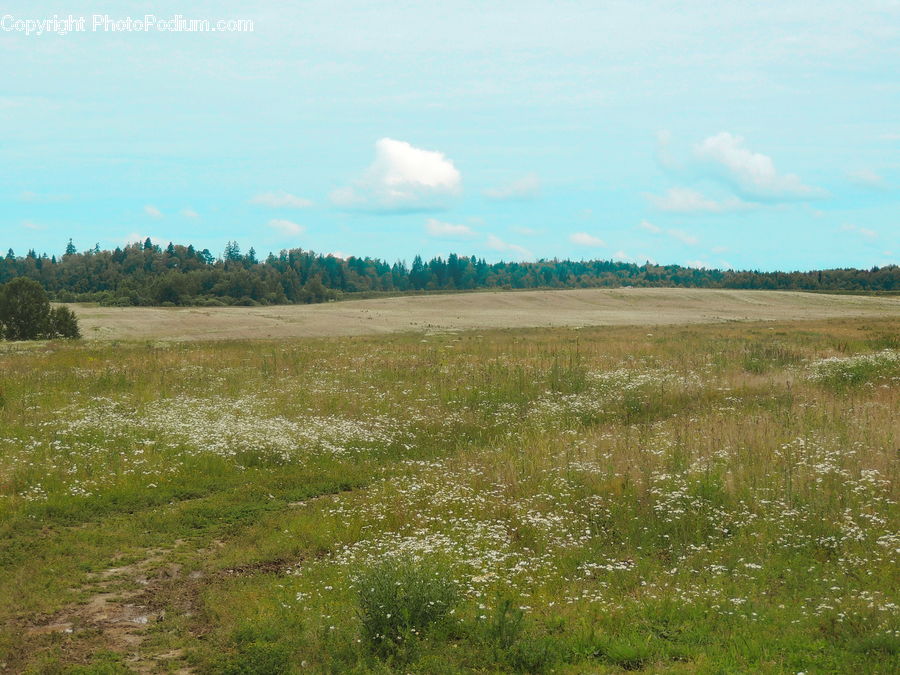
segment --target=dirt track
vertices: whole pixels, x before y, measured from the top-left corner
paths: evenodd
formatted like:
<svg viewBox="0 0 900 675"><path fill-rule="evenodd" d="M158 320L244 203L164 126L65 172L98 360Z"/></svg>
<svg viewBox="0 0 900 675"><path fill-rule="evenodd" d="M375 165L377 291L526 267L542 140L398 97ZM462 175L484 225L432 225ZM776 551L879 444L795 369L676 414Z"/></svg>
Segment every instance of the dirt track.
<svg viewBox="0 0 900 675"><path fill-rule="evenodd" d="M357 335L415 331L425 332L499 328L612 325L649 325L743 321L900 316L900 298L813 294L792 292L689 289L588 289L555 291L490 292L400 297L298 306L203 308L118 308L75 306L86 339L148 339L181 340L273 338Z"/></svg>

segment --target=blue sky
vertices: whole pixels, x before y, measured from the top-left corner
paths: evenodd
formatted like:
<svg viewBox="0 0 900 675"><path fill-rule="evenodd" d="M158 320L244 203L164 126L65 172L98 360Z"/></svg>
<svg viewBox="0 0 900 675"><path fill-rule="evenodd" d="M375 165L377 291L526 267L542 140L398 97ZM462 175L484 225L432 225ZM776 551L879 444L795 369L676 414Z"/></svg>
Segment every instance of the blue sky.
<svg viewBox="0 0 900 675"><path fill-rule="evenodd" d="M142 19L148 10L145 2L36 2L4 2L4 22L85 15L89 30L62 35L0 30L0 247L60 253L71 236L78 248L112 247L140 238L193 243L219 254L231 238L262 253L292 247L397 260L456 252L508 260L558 257L615 259L769 270L884 265L900 260L900 2L684 2L516 1L371 2L340 0L301 2L153 2L157 18L252 19L253 32L108 32L90 30L93 14Z"/></svg>

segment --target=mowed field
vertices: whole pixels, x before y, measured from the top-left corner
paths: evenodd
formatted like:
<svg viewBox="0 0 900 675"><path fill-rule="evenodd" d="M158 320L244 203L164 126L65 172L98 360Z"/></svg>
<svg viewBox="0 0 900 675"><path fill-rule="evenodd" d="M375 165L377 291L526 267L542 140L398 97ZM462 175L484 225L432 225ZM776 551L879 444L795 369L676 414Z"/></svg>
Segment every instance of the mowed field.
<svg viewBox="0 0 900 675"><path fill-rule="evenodd" d="M734 321L816 319L822 318L900 316L900 297L876 297L790 292L660 288L656 289L596 289L545 291L488 292L384 298L298 306L207 308L116 308L73 306L79 316L86 339L167 339L178 340L346 336L411 331L453 331L475 329L567 326L628 325L656 325Z"/></svg>
<svg viewBox="0 0 900 675"><path fill-rule="evenodd" d="M751 292L629 290L455 295L340 303L317 307L181 310L79 308L86 334L114 340L0 344L0 673L594 673L894 673L900 671L900 466L900 315L893 299Z"/></svg>

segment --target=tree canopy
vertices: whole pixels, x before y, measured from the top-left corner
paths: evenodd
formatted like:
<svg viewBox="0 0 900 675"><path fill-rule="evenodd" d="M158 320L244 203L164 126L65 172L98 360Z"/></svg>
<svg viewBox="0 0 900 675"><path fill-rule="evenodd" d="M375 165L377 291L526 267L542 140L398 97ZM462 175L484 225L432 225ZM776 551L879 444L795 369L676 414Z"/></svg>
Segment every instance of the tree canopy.
<svg viewBox="0 0 900 675"><path fill-rule="evenodd" d="M70 241L61 259L31 252L19 257L11 250L0 261L0 283L22 277L38 281L56 302L89 301L110 305L248 305L322 302L349 294L487 289L579 288L636 286L841 291L900 291L900 268L895 265L869 269L838 269L785 272L740 271L690 268L676 265L638 264L605 260L550 260L487 263L483 258L454 254L425 261L417 255L409 266L403 260L392 263L369 257L340 258L301 249L284 250L259 261L252 247L245 255L236 241L229 241L222 255L216 258L209 250L171 243L165 249L148 240L112 250L102 250L97 246L80 253Z"/></svg>

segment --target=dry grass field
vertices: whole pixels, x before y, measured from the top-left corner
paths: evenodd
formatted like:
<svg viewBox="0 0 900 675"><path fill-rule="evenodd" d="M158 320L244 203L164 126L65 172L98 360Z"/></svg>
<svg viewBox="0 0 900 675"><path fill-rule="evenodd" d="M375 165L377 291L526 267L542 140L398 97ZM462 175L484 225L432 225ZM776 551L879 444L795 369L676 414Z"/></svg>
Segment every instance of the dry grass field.
<svg viewBox="0 0 900 675"><path fill-rule="evenodd" d="M809 320L826 318L900 316L900 298L816 294L792 292L660 288L656 289L595 289L548 291L488 292L423 296L406 296L313 305L254 308L115 308L75 306L86 339L147 339L190 340L343 336L418 331L451 331L498 328L657 325L735 321Z"/></svg>
<svg viewBox="0 0 900 675"><path fill-rule="evenodd" d="M435 296L287 308L198 310L80 309L87 334L117 341L0 343L0 672L38 674L200 673L237 675L301 673L896 673L900 668L900 511L900 316L894 299L750 292L620 290ZM490 329L532 322L556 327ZM312 331L345 336L286 338ZM268 335L275 339L194 339Z"/></svg>

